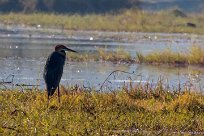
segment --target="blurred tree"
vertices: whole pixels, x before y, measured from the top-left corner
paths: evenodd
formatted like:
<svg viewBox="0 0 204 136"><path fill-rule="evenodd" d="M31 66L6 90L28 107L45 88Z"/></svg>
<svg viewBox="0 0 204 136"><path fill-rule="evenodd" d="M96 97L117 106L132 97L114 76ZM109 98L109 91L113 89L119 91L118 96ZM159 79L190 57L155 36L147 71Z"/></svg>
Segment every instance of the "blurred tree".
<svg viewBox="0 0 204 136"><path fill-rule="evenodd" d="M0 0L0 4L2 4L9 1L10 0Z"/></svg>
<svg viewBox="0 0 204 136"><path fill-rule="evenodd" d="M41 11L46 12L68 13L78 13L82 14L91 13L104 13L112 11L118 11L122 9L131 8L135 6L139 6L137 2L140 0L0 0L0 12L9 12L14 11L30 13L31 12Z"/></svg>
<svg viewBox="0 0 204 136"><path fill-rule="evenodd" d="M19 0L0 0L0 11L7 12L11 12L11 11L15 12L16 11L20 11L21 9L21 7L19 3Z"/></svg>
<svg viewBox="0 0 204 136"><path fill-rule="evenodd" d="M56 3L56 0L38 0L38 10L43 11L50 11L48 12L53 11L53 8Z"/></svg>
<svg viewBox="0 0 204 136"><path fill-rule="evenodd" d="M36 10L36 7L38 0L20 0L20 5L22 6L23 10L23 12L32 12Z"/></svg>

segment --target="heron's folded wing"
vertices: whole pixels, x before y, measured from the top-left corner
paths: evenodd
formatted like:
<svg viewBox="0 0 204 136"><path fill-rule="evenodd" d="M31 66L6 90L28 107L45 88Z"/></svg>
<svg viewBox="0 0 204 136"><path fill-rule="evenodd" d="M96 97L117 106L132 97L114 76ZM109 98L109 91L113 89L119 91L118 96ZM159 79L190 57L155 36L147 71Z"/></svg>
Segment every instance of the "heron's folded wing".
<svg viewBox="0 0 204 136"><path fill-rule="evenodd" d="M60 54L56 52L53 53L49 56L47 61L46 64L44 72L44 76L46 84L50 87L56 89L57 85L58 86L62 76L64 63L65 62L65 58Z"/></svg>

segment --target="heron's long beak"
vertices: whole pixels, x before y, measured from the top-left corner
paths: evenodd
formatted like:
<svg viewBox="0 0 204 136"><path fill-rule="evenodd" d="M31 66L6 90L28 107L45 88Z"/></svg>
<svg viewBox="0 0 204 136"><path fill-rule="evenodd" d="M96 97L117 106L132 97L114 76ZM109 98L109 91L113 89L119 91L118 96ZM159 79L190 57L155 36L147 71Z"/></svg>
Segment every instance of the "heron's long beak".
<svg viewBox="0 0 204 136"><path fill-rule="evenodd" d="M68 51L78 53L77 51L70 49L66 47L66 48L63 49L66 51Z"/></svg>

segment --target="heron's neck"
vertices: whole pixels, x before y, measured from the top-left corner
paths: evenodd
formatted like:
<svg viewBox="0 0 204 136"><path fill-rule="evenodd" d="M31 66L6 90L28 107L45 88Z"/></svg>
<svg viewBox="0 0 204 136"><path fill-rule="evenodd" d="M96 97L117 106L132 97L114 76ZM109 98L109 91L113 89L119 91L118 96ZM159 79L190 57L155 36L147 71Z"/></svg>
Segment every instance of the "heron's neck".
<svg viewBox="0 0 204 136"><path fill-rule="evenodd" d="M66 57L66 54L64 50L60 50L62 51L56 51L64 57Z"/></svg>

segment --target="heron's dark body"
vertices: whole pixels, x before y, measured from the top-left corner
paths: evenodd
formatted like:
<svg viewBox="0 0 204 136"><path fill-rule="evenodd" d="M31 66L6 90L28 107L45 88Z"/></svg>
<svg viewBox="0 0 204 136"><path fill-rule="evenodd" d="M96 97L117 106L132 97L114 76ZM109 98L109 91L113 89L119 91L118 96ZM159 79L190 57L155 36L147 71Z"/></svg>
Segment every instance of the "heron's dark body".
<svg viewBox="0 0 204 136"><path fill-rule="evenodd" d="M46 84L48 95L48 97L53 95L56 89L59 85L63 72L63 68L65 63L66 57L66 55L64 51L62 52L54 51L48 58L46 62L46 64L44 68L44 71L43 76Z"/></svg>

